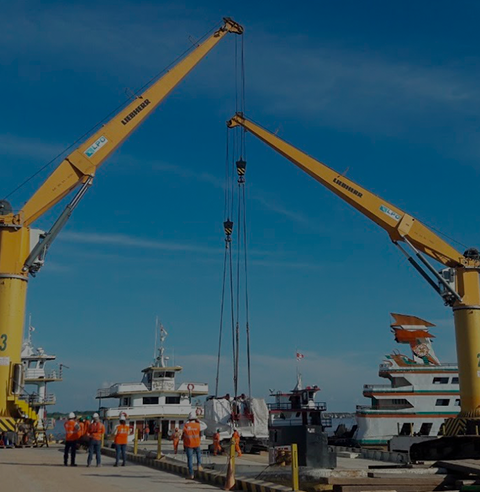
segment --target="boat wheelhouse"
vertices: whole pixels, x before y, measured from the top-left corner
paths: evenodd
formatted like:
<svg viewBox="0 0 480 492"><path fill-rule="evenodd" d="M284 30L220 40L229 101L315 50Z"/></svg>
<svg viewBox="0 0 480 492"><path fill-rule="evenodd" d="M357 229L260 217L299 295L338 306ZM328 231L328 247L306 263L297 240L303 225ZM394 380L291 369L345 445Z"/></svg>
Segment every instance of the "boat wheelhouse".
<svg viewBox="0 0 480 492"><path fill-rule="evenodd" d="M357 405L356 418L358 427L355 438L361 446L376 445L386 445L391 438L398 435L415 435L436 437L442 435L444 419L455 417L460 411L459 381L457 364L441 363L435 354L432 345L432 339L436 337L428 331L435 325L418 317L391 313L394 320L391 326L396 343L410 346L411 354L407 356L396 350L389 354L379 366L379 376L389 380L389 384L377 385L364 385L363 395L371 400L371 405Z"/></svg>

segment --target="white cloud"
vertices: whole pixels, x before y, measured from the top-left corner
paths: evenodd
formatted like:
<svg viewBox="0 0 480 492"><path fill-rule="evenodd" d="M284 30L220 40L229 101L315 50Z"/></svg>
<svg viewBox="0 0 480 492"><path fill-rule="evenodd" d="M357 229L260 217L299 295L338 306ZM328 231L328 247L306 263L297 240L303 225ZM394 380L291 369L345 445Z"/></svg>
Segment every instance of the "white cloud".
<svg viewBox="0 0 480 492"><path fill-rule="evenodd" d="M79 233L75 232L64 232L60 235L61 240L78 244L114 245L118 247L146 249L180 252L209 253L219 254L222 250L219 248L212 248L190 244L185 244L163 241L159 241L147 239L121 234L88 233L88 232Z"/></svg>

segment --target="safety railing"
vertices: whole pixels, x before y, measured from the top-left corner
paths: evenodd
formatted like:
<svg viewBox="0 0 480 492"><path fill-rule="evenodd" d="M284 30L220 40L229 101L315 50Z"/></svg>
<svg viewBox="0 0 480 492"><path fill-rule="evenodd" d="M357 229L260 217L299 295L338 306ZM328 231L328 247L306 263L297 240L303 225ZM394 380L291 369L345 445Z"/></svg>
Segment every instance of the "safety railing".
<svg viewBox="0 0 480 492"><path fill-rule="evenodd" d="M40 395L36 394L23 394L18 398L32 405L55 404L56 402L56 395L52 394L47 394L42 398Z"/></svg>
<svg viewBox="0 0 480 492"><path fill-rule="evenodd" d="M276 410L297 412L302 411L308 411L315 410L324 411L327 407L325 402L311 403L298 406L294 406L289 401L284 403L268 403L267 406L269 410Z"/></svg>

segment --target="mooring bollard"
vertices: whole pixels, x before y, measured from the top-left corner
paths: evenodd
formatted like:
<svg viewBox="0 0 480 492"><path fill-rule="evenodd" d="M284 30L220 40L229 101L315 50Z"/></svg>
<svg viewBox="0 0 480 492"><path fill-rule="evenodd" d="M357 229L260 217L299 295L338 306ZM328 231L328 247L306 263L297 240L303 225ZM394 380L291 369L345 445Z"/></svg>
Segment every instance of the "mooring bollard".
<svg viewBox="0 0 480 492"><path fill-rule="evenodd" d="M157 440L157 454L156 458L157 460L161 459L162 455L162 444L161 440L162 438L162 434L159 430Z"/></svg>
<svg viewBox="0 0 480 492"><path fill-rule="evenodd" d="M298 491L299 489L299 480L298 457L298 453L297 444L292 444L291 447L291 456L292 478L292 491Z"/></svg>
<svg viewBox="0 0 480 492"><path fill-rule="evenodd" d="M138 433L139 435L138 429L135 430L134 443L134 449L133 451L134 455L137 455L138 451Z"/></svg>

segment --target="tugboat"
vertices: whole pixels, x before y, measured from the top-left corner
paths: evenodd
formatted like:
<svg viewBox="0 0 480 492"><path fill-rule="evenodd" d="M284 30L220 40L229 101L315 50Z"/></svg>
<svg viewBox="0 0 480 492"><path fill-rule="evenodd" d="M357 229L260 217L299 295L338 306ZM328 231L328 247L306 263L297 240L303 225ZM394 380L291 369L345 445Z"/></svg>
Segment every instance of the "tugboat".
<svg viewBox="0 0 480 492"><path fill-rule="evenodd" d="M426 436L435 437L442 435L444 419L456 416L460 410L459 381L457 364L441 363L435 354L432 345L432 339L436 337L428 331L436 325L415 316L391 313L394 320L391 327L395 340L398 344L410 346L411 354L405 355L396 350L389 354L379 366L379 376L389 380L389 384L379 385L364 385L363 395L371 400L371 404L357 406L356 417L358 427L355 439L360 446L382 446L395 436Z"/></svg>
<svg viewBox="0 0 480 492"><path fill-rule="evenodd" d="M111 433L118 423L121 414L125 414L130 422L131 432L128 440L133 441L137 429L140 436L151 435L161 432L162 437L167 437L172 434L176 427L180 428L187 419L190 412L195 409L199 416L202 412L201 407L195 407L192 403L192 398L208 394L208 383L186 382L176 387L175 378L183 370L181 366L168 365L169 358L165 356L164 342L168 334L162 325L160 327L160 345L157 356L152 365L142 370L143 377L140 383L117 383L107 388L98 389L96 396L100 405L99 414L105 425L107 433ZM101 401L109 398L118 398L118 406L112 407L101 407Z"/></svg>
<svg viewBox="0 0 480 492"><path fill-rule="evenodd" d="M297 370L297 383L293 390L287 393L271 391L270 396L274 398L276 402L268 404L269 414L269 441L270 445L269 464L282 464L290 451L290 446L294 443L298 445L298 459L299 465L323 468L336 468L336 455L329 447L326 429L332 425L332 419L323 415L327 408L325 402L315 402L315 396L321 389L316 385L303 387L301 375Z"/></svg>
<svg viewBox="0 0 480 492"><path fill-rule="evenodd" d="M268 403L269 415L269 427L300 425L320 425L325 428L330 427L332 422L330 418L323 415L327 408L326 402L315 402L316 395L321 389L316 385L303 388L301 374L297 373L297 383L292 391L285 393L280 391L271 393L270 397L276 398L274 403Z"/></svg>

